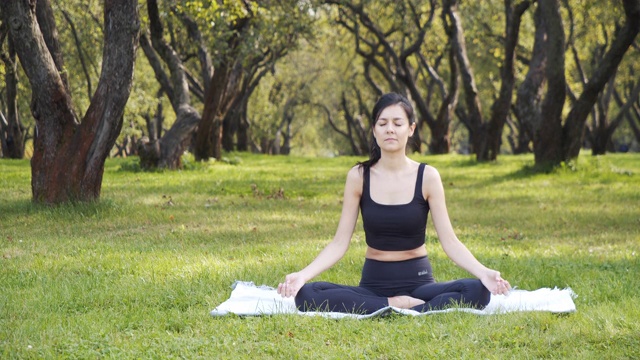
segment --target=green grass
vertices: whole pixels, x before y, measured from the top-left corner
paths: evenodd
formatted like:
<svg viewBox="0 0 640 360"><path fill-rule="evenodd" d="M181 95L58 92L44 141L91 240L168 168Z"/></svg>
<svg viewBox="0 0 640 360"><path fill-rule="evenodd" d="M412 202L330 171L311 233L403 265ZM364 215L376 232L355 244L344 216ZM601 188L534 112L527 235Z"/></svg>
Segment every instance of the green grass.
<svg viewBox="0 0 640 360"><path fill-rule="evenodd" d="M188 165L189 170L174 172L138 172L133 158L107 160L100 203L46 208L30 203L30 170L28 161L0 160L0 358L330 358L404 359L409 358L611 358L637 358L640 353L640 262L640 155L582 156L577 164L541 174L531 170L532 156L502 156L497 163L479 164L463 156L415 157L439 168L445 185L450 215L459 237L485 265L499 269L518 288L571 287L577 294L577 312L569 315L530 312L491 316L451 313L416 318L399 316L365 320L336 320L291 316L212 318L208 312L228 297L235 279L275 286L287 273L305 266L332 237L339 217L345 173L357 158L318 159L231 154L227 162ZM357 285L365 248L364 235L359 222L350 249L343 260L317 279ZM468 276L444 256L429 224L427 245L438 281Z"/></svg>

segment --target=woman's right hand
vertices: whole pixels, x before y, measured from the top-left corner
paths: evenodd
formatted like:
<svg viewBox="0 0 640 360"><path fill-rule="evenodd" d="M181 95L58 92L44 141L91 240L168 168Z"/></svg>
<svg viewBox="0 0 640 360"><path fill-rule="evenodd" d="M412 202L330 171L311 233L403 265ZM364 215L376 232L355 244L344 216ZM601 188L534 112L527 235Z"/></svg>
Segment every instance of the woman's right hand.
<svg viewBox="0 0 640 360"><path fill-rule="evenodd" d="M284 297L295 297L295 296L305 283L304 279L299 272L295 272L297 273L292 273L286 276L284 282L279 284L277 289L277 293Z"/></svg>
<svg viewBox="0 0 640 360"><path fill-rule="evenodd" d="M503 279L498 271L490 269L487 269L487 271L481 279L484 286L494 295L507 295L511 289L511 286L507 280Z"/></svg>

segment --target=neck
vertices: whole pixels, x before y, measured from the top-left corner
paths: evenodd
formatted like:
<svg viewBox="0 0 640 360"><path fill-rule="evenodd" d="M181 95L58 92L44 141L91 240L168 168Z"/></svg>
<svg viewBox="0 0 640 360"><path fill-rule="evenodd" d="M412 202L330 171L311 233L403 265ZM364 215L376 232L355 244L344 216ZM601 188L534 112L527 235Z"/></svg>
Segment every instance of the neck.
<svg viewBox="0 0 640 360"><path fill-rule="evenodd" d="M409 162L409 160L404 152L397 152L395 153L383 153L381 157L378 162L380 167L386 170L393 171L397 171L401 170L405 168Z"/></svg>

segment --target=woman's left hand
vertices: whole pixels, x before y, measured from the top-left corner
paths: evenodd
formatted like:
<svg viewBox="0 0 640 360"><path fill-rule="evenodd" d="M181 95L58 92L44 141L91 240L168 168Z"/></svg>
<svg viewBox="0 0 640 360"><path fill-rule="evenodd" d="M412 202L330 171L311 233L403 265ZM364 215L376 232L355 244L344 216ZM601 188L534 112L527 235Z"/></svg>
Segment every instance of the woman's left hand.
<svg viewBox="0 0 640 360"><path fill-rule="evenodd" d="M485 287L494 295L504 295L508 294L511 289L511 286L508 281L504 279L500 276L500 272L493 270L488 270L486 274L480 279Z"/></svg>

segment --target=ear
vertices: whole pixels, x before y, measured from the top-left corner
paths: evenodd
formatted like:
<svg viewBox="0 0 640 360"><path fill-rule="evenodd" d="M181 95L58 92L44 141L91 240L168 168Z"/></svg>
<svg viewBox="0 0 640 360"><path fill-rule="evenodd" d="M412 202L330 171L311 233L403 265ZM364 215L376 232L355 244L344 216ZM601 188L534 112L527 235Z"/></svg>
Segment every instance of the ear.
<svg viewBox="0 0 640 360"><path fill-rule="evenodd" d="M416 128L416 124L415 122L410 125L410 137L413 136L414 132Z"/></svg>

